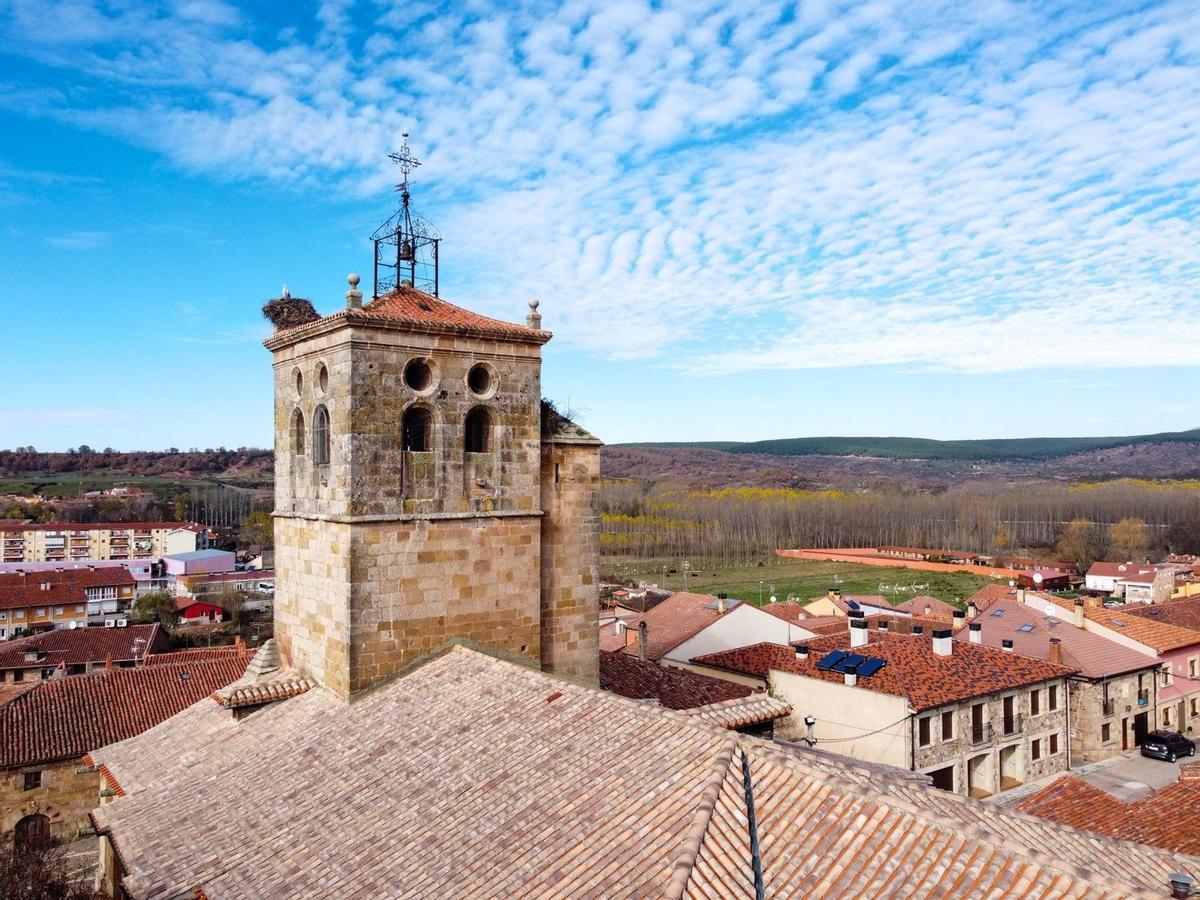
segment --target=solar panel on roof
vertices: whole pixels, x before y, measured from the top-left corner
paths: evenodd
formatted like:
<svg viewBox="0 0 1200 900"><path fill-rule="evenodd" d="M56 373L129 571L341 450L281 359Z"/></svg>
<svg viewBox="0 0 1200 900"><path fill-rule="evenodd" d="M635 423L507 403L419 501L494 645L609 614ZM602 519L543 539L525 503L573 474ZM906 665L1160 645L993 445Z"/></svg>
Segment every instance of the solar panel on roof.
<svg viewBox="0 0 1200 900"><path fill-rule="evenodd" d="M866 658L858 654L851 653L846 655L836 663L833 670L844 673L850 666L858 667L865 662Z"/></svg>
<svg viewBox="0 0 1200 900"><path fill-rule="evenodd" d="M848 607L856 610L860 608L858 603L852 599L848 599L847 602Z"/></svg>
<svg viewBox="0 0 1200 900"><path fill-rule="evenodd" d="M1003 617L1005 610L1001 609L996 609L990 614L994 617Z"/></svg>
<svg viewBox="0 0 1200 900"><path fill-rule="evenodd" d="M836 650L829 653L816 663L819 670L831 670L843 659L848 655L845 651Z"/></svg>
<svg viewBox="0 0 1200 900"><path fill-rule="evenodd" d="M886 664L886 660L877 658L868 658L858 669L858 675L866 677L876 674Z"/></svg>

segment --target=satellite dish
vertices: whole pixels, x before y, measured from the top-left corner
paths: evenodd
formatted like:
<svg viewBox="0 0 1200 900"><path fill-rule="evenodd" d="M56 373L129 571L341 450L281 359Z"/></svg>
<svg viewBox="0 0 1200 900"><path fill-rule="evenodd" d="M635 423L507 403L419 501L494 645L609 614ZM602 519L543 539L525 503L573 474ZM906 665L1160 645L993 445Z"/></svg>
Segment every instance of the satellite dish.
<svg viewBox="0 0 1200 900"><path fill-rule="evenodd" d="M1032 577L1033 582L1036 584L1040 584L1044 581L1042 574L1038 572L1035 572Z"/></svg>
<svg viewBox="0 0 1200 900"><path fill-rule="evenodd" d="M1014 581L1010 579L1008 583L1008 585L1011 589L1011 587L1015 587L1015 581Z"/></svg>
<svg viewBox="0 0 1200 900"><path fill-rule="evenodd" d="M769 602L773 604L777 602L777 598L775 595L771 595L769 599Z"/></svg>

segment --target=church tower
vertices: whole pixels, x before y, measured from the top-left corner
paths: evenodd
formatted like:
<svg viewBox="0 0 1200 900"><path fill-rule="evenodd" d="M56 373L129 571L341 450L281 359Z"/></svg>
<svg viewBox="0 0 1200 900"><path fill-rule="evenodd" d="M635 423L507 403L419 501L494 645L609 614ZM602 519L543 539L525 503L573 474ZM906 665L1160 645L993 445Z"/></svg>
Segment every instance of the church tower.
<svg viewBox="0 0 1200 900"><path fill-rule="evenodd" d="M291 665L343 697L367 687L456 636L530 658L546 668L594 680L598 671L598 532L595 505L600 442L542 403L540 350L552 335L543 329L534 301L525 325L489 319L415 288L407 277L380 291L377 244L376 297L364 305L353 274L345 308L320 318L308 303L286 295L264 308L277 330L264 344L273 354L275 410L275 637ZM397 254L419 251L420 234L385 234Z"/></svg>

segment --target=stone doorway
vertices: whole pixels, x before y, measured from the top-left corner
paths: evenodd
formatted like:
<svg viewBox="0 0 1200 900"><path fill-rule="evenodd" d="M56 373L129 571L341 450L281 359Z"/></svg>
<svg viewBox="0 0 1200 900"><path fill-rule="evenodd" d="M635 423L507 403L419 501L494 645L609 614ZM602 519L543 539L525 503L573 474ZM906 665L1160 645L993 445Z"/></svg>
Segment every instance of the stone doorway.
<svg viewBox="0 0 1200 900"><path fill-rule="evenodd" d="M949 792L954 792L955 788L955 766L952 765L926 773L931 779L933 787Z"/></svg>
<svg viewBox="0 0 1200 900"><path fill-rule="evenodd" d="M990 796L995 792L994 769L991 753L984 753L969 759L967 765L967 792L969 796L980 799Z"/></svg>
<svg viewBox="0 0 1200 900"><path fill-rule="evenodd" d="M1000 762L1000 790L1009 790L1023 784L1025 775L1022 754L1022 748L1019 744L1001 748L999 756Z"/></svg>

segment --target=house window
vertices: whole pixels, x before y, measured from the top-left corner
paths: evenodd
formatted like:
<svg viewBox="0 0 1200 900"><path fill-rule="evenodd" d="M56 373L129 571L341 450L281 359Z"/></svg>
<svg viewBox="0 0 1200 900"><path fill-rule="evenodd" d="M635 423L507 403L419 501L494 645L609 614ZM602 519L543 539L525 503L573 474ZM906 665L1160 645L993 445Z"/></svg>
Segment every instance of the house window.
<svg viewBox="0 0 1200 900"><path fill-rule="evenodd" d="M1041 739L1034 739L1031 743L1031 759L1035 761L1041 759Z"/></svg>
<svg viewBox="0 0 1200 900"><path fill-rule="evenodd" d="M488 453L491 448L491 439L492 421L489 412L481 407L477 407L468 414L465 425L465 450L469 453Z"/></svg>
<svg viewBox="0 0 1200 900"><path fill-rule="evenodd" d="M36 608L34 613L36 617L40 617L44 616L46 612L45 608Z"/></svg>
<svg viewBox="0 0 1200 900"><path fill-rule="evenodd" d="M330 461L330 428L329 415L325 406L321 405L316 408L314 415L313 442L313 463L318 466L328 465Z"/></svg>
<svg viewBox="0 0 1200 900"><path fill-rule="evenodd" d="M32 790L42 787L42 771L23 772L23 790Z"/></svg>
<svg viewBox="0 0 1200 900"><path fill-rule="evenodd" d="M1030 713L1035 716L1040 714L1040 690L1035 689L1030 691Z"/></svg>
<svg viewBox="0 0 1200 900"><path fill-rule="evenodd" d="M931 742L931 716L923 716L918 721L918 742L921 747L929 746Z"/></svg>
<svg viewBox="0 0 1200 900"><path fill-rule="evenodd" d="M1108 743L1111 739L1111 728L1109 723L1104 723L1101 727L1101 739L1102 743Z"/></svg>
<svg viewBox="0 0 1200 900"><path fill-rule="evenodd" d="M57 616L65 615L64 614L65 611L63 607L54 607L54 614Z"/></svg>
<svg viewBox="0 0 1200 900"><path fill-rule="evenodd" d="M1058 685L1053 685L1048 687L1048 709L1055 712L1058 708Z"/></svg>
<svg viewBox="0 0 1200 900"><path fill-rule="evenodd" d="M1200 673L1200 658L1196 657L1191 657L1188 662L1188 676L1195 679Z"/></svg>
<svg viewBox="0 0 1200 900"><path fill-rule="evenodd" d="M942 712L941 721L941 732L943 741L951 741L954 737L954 713L951 711Z"/></svg>
<svg viewBox="0 0 1200 900"><path fill-rule="evenodd" d="M1171 726L1171 722L1170 707L1164 707L1162 711L1162 725L1166 727Z"/></svg>
<svg viewBox="0 0 1200 900"><path fill-rule="evenodd" d="M303 413L299 409L295 409L292 414L291 423L291 433L292 453L298 456L303 456L305 452L305 426Z"/></svg>
<svg viewBox="0 0 1200 900"><path fill-rule="evenodd" d="M1200 700L1193 698L1190 702L1190 715L1193 717L1200 715Z"/></svg>
<svg viewBox="0 0 1200 900"><path fill-rule="evenodd" d="M1170 664L1164 664L1161 670L1161 684L1164 686L1170 686L1173 682L1173 676Z"/></svg>
<svg viewBox="0 0 1200 900"><path fill-rule="evenodd" d="M1058 733L1052 733L1049 737L1049 755L1056 755L1059 751L1059 737Z"/></svg>

